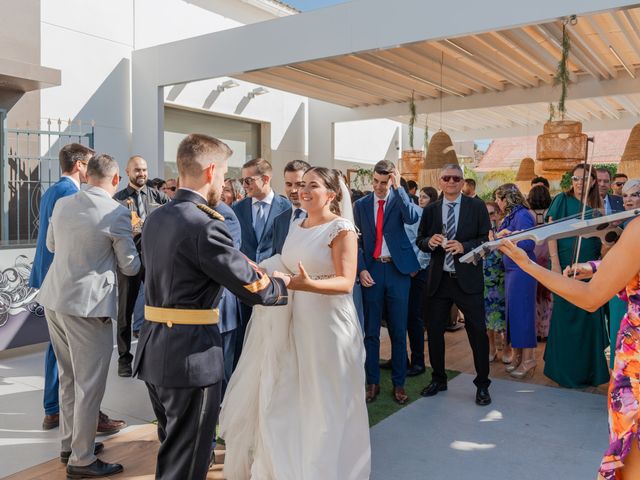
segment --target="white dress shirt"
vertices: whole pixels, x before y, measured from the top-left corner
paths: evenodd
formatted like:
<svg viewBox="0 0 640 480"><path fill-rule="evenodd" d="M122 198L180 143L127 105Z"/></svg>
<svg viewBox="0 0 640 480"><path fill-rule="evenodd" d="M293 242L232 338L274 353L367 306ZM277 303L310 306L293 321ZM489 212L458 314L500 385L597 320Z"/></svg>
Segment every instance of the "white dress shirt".
<svg viewBox="0 0 640 480"><path fill-rule="evenodd" d="M442 206L442 216L443 226L447 224L448 213L450 208L448 204L455 203L454 212L456 233L458 230L458 225L460 212L460 208L462 197L461 193L457 198L452 201L450 201L443 197ZM444 262L443 267L443 271L456 271L447 268L446 262ZM449 240L454 240L452 239L446 239Z"/></svg>
<svg viewBox="0 0 640 480"><path fill-rule="evenodd" d="M377 228L377 217L379 205L379 200L385 200L384 207L385 210L384 213L386 216L386 209L390 193L390 189L384 199L379 198L373 193L374 205L374 222ZM387 256L391 256L390 252L387 245L383 233L382 238L382 243L381 256L383 257Z"/></svg>
<svg viewBox="0 0 640 480"><path fill-rule="evenodd" d="M273 200L275 196L275 193L272 189L269 194L265 198L261 200L257 200L256 198L252 198L252 223L255 228L255 224L259 207L257 204L261 201L268 205L263 207L265 219L268 217L269 213Z"/></svg>
<svg viewBox="0 0 640 480"><path fill-rule="evenodd" d="M606 215L608 215L612 213L612 209L611 204L609 200L609 196L608 194L604 196L603 203L605 214Z"/></svg>

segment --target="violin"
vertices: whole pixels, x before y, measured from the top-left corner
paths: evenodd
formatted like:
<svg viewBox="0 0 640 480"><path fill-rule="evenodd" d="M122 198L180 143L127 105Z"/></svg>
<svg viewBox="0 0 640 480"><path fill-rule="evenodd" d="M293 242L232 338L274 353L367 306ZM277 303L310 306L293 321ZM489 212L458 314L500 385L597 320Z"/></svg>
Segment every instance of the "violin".
<svg viewBox="0 0 640 480"><path fill-rule="evenodd" d="M459 258L460 263L471 263L476 264L489 254L499 248L502 239L508 239L514 243L524 240L532 240L538 245L550 240L554 240L578 236L589 237L597 237L607 244L612 244L616 242L622 233L621 225L626 221L640 215L640 209L634 209L603 216L598 210L594 210L591 218L584 218L584 213L565 218L557 221L514 233L492 241L486 242Z"/></svg>

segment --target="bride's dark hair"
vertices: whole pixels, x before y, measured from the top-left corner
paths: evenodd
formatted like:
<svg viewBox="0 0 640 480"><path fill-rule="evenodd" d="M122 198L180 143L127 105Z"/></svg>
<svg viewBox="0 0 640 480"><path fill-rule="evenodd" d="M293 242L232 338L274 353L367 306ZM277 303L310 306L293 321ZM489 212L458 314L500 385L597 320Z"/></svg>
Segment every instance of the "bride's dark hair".
<svg viewBox="0 0 640 480"><path fill-rule="evenodd" d="M340 179L341 175L339 171L334 169L330 169L325 167L311 167L305 171L305 174L312 172L319 176L328 190L335 193L335 197L332 201L330 207L331 212L337 215L341 215L340 203L342 199L342 193L340 185Z"/></svg>

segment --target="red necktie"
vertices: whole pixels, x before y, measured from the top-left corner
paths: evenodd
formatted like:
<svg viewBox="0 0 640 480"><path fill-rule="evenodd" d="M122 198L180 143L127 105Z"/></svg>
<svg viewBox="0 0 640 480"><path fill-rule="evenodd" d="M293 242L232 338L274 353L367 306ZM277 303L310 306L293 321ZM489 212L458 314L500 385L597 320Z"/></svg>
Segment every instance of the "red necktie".
<svg viewBox="0 0 640 480"><path fill-rule="evenodd" d="M377 259L381 256L383 240L383 232L384 210L384 206L385 200L378 200L379 207L378 208L376 222L376 242L373 257Z"/></svg>

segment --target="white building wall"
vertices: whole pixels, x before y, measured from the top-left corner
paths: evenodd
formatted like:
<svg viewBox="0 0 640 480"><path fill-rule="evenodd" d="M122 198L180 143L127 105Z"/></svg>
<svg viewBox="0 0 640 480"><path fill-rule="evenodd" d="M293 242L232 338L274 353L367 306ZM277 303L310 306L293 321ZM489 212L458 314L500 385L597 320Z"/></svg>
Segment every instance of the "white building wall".
<svg viewBox="0 0 640 480"><path fill-rule="evenodd" d="M131 138L130 61L133 50L236 27L250 21L262 21L270 18L270 14L245 3L234 0L88 0L43 0L41 10L42 64L62 70L62 86L42 90L41 105L42 128L46 128L46 119L71 119L74 124L69 130L77 130L79 121L86 125L95 121L95 146L98 151L112 154L122 166L131 154ZM175 91L170 101L179 105L270 123L270 143L276 189L280 188L282 168L287 161L298 158L307 159L313 164L346 168L388 157L390 140L396 133L397 123L384 120L369 121L359 126L357 121L340 128L334 152L331 113L335 106L316 101L316 107L310 107L307 98L270 89L270 93L250 99L246 96L256 85L239 81L240 86L222 92L211 102L213 91L226 78L198 81ZM157 159L148 158L151 176L161 174ZM193 58L193 62L216 61L209 58ZM165 100L170 96L171 88L164 88ZM55 155L60 145L53 145L50 153Z"/></svg>

